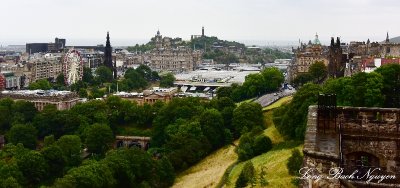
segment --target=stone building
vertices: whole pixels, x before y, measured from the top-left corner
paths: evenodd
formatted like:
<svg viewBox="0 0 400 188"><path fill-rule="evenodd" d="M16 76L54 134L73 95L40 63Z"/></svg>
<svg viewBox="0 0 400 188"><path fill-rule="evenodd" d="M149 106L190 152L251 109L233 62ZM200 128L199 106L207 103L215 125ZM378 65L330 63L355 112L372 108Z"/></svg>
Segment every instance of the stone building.
<svg viewBox="0 0 400 188"><path fill-rule="evenodd" d="M331 108L319 108L316 106L310 106L309 108L303 153L304 153L303 167L300 173L302 187L307 188L314 187L400 187L400 109L388 108L343 107ZM340 174L342 178L333 178L335 174ZM307 172L308 177L303 176ZM382 181L379 180L383 177Z"/></svg>
<svg viewBox="0 0 400 188"><path fill-rule="evenodd" d="M17 75L16 75L12 72L1 72L2 76L3 74L4 82L4 89L20 89L21 85L21 77ZM1 89L1 85L0 87Z"/></svg>
<svg viewBox="0 0 400 188"><path fill-rule="evenodd" d="M315 63L316 62L323 62L327 67L328 65L328 61L327 54L324 48L321 44L318 38L318 37L317 33L313 42L309 41L308 45L304 44L300 44L302 45L296 50L295 51L295 56L290 66L289 67L289 75L291 80L295 79L298 75L306 73L310 72L309 71L309 67Z"/></svg>
<svg viewBox="0 0 400 188"><path fill-rule="evenodd" d="M113 95L115 95L127 100L134 101L138 104L140 105L149 104L153 104L158 101L163 101L161 102L167 103L171 101L177 91L177 88L163 88L155 87L151 90L145 90L141 93L134 93L120 92Z"/></svg>
<svg viewBox="0 0 400 188"><path fill-rule="evenodd" d="M393 63L399 63L398 59L400 58L400 44L396 43L390 42L388 33L387 32L386 40L382 42L370 42L369 38L366 42L350 42L349 46L348 61L346 65L346 76L350 76L356 73L361 72L370 72L374 70L382 65Z"/></svg>
<svg viewBox="0 0 400 188"><path fill-rule="evenodd" d="M328 76L332 78L343 77L344 75L347 59L348 55L343 50L339 37L338 36L335 44L334 39L332 36L331 41L328 53L328 62L329 62L327 67L328 69Z"/></svg>
<svg viewBox="0 0 400 188"><path fill-rule="evenodd" d="M36 58L30 59L29 63L31 67L31 79L30 77L31 82L34 82L41 79L51 79L55 80L60 73L62 73L62 55L57 53L53 53L55 54L48 54L42 55Z"/></svg>
<svg viewBox="0 0 400 188"><path fill-rule="evenodd" d="M193 50L190 48L184 46L180 46L175 42L173 41L174 39L167 37L162 37L159 31L158 31L154 38L155 48L145 53L137 54L133 57L130 57L130 63L146 64L153 70L161 72L162 71L167 71L176 73L183 72L189 72L194 70L201 62L202 52L199 50Z"/></svg>
<svg viewBox="0 0 400 188"><path fill-rule="evenodd" d="M14 91L4 91L0 92L0 99L3 98L10 98L14 100L23 100L28 101L34 103L35 107L40 111L43 110L44 106L49 105L55 105L58 110L67 110L71 108L78 103L79 99L78 95L74 92L66 91L56 91L30 90L18 90Z"/></svg>
<svg viewBox="0 0 400 188"><path fill-rule="evenodd" d="M3 74L1 72L0 75L0 91L4 90L5 88L5 78Z"/></svg>

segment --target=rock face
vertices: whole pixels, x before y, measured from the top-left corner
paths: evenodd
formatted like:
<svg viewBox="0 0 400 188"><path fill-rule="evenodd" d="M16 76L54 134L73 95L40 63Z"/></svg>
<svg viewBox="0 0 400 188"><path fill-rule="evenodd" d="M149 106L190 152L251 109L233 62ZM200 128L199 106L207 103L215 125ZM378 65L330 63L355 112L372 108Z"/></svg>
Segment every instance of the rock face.
<svg viewBox="0 0 400 188"><path fill-rule="evenodd" d="M351 107L339 107L331 113L322 112L317 106L309 106L308 121L305 135L303 168L301 173L302 183L302 187L347 187L350 185L357 187L400 187L400 109Z"/></svg>

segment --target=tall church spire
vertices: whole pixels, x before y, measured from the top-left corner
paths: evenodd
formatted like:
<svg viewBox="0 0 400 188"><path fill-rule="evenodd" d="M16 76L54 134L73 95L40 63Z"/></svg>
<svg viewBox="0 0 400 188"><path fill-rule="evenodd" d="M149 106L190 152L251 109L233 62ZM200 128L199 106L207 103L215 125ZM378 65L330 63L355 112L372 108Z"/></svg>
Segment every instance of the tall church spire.
<svg viewBox="0 0 400 188"><path fill-rule="evenodd" d="M384 42L389 43L389 35L387 31L386 41Z"/></svg>
<svg viewBox="0 0 400 188"><path fill-rule="evenodd" d="M105 49L104 52L104 66L108 67L109 68L114 72L114 65L112 59L112 48L110 42L109 32L107 32L106 43ZM116 75L116 73L114 76L115 79Z"/></svg>
<svg viewBox="0 0 400 188"><path fill-rule="evenodd" d="M111 47L110 42L109 32L107 31L106 43L106 47Z"/></svg>

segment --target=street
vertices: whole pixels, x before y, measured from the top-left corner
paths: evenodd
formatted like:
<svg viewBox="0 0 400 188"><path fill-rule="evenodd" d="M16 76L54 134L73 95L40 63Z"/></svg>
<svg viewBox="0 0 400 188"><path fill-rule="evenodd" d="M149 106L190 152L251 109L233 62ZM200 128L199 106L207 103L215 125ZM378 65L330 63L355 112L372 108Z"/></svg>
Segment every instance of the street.
<svg viewBox="0 0 400 188"><path fill-rule="evenodd" d="M267 106L281 98L286 96L291 95L296 92L295 88L290 89L292 90L286 89L283 90L283 91L272 93L267 94L260 97L253 102L255 102L259 103L263 107Z"/></svg>

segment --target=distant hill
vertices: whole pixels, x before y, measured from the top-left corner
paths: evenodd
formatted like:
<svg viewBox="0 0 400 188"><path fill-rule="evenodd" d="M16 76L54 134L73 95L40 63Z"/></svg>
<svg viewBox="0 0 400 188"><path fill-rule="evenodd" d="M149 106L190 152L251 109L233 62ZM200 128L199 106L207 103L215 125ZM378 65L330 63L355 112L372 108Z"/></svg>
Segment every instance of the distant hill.
<svg viewBox="0 0 400 188"><path fill-rule="evenodd" d="M392 38L391 38L388 40L392 43L400 43L400 36Z"/></svg>
<svg viewBox="0 0 400 188"><path fill-rule="evenodd" d="M400 36L392 38L389 39L390 43L400 43ZM380 42L382 43L386 42L384 41L386 40L382 41Z"/></svg>

